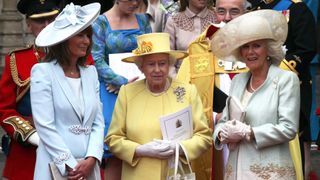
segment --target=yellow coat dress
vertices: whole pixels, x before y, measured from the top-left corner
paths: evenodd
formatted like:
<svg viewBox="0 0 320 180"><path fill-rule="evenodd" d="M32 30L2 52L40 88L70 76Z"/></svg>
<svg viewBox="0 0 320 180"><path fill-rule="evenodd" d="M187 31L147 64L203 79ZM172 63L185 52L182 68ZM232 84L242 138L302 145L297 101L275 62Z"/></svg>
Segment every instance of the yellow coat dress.
<svg viewBox="0 0 320 180"><path fill-rule="evenodd" d="M105 142L107 143L112 153L123 160L121 180L140 180L144 179L161 180L165 179L168 171L167 165L169 161L152 158L147 157L139 158L134 157L135 150L138 145L147 143L155 139L162 139L159 117L165 115L178 111L192 104L193 129L194 135L190 139L182 141L181 144L185 148L190 160L194 160L204 152L211 147L212 143L211 133L207 123L207 119L203 112L203 107L195 86L193 85L172 80L170 87L163 93L157 96L153 94L146 88L145 81L143 80L123 86L120 90L111 122Z"/></svg>

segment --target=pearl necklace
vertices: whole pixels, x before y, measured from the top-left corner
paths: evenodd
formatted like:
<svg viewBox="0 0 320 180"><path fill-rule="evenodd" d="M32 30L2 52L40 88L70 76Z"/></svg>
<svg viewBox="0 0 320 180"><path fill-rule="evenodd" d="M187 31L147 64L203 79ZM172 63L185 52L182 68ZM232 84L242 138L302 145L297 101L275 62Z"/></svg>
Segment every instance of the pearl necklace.
<svg viewBox="0 0 320 180"><path fill-rule="evenodd" d="M249 84L250 85L250 89L254 92L257 90L253 88L252 83L252 78L253 80L252 76L251 76Z"/></svg>
<svg viewBox="0 0 320 180"><path fill-rule="evenodd" d="M166 81L166 83L164 88L162 92L158 93L155 93L150 90L147 80L145 81L147 90L154 96L159 96L166 92L166 91L170 86L170 82L167 78Z"/></svg>

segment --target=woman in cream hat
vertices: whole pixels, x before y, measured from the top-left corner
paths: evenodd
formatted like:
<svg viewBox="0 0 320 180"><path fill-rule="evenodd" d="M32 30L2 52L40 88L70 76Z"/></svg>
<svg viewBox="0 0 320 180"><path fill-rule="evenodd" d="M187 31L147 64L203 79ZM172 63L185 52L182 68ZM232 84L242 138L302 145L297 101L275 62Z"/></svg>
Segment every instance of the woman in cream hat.
<svg viewBox="0 0 320 180"><path fill-rule="evenodd" d="M211 146L211 142L210 131L208 127L208 122L203 112L201 100L194 85L187 84L174 80L168 76L169 71L169 67L173 65L177 59L184 58L187 54L182 51L174 51L170 50L170 45L169 34L165 33L152 33L143 35L137 37L138 48L133 51L133 56L123 59L123 61L136 64L147 78L121 87L107 136L105 140L112 153L123 161L121 179L139 180L144 179L162 180L165 179L168 171L168 159L173 156L175 144L160 140L158 139L163 139L160 127L159 117L178 111L191 105L192 109L193 133L191 138L180 142L182 148L191 160L195 159Z"/></svg>
<svg viewBox="0 0 320 180"><path fill-rule="evenodd" d="M249 72L240 74L233 79L230 91L230 96L235 99L238 99L245 113L243 120L237 119L232 119L234 115L228 106L224 109L222 118L217 125L213 134L214 144L217 149L221 149L223 144L228 144L230 148L230 153L224 178L229 179L296 179L295 169L290 155L289 146L289 141L294 138L298 129L298 123L300 102L299 99L300 93L298 77L292 72L283 70L278 67L284 56L282 46L286 38L288 29L286 19L281 13L271 10L259 10L241 16L231 21L217 32L212 41L212 51L220 58L231 56L244 62L249 69Z"/></svg>
<svg viewBox="0 0 320 180"><path fill-rule="evenodd" d="M91 43L92 29L90 25L96 18L99 14L100 8L100 3L94 3L84 6L76 6L71 3L65 7L55 20L44 29L40 33L36 39L36 45L42 47L47 47L48 51L46 58L43 63L39 63L32 68L31 75L31 101L33 117L40 139L40 141L37 151L37 158L34 179L38 180L51 179L51 177L60 176L70 179L100 179L99 163L101 160L103 152L103 136L104 126L99 95L99 83L96 70L94 66L86 66L85 61L91 50Z"/></svg>

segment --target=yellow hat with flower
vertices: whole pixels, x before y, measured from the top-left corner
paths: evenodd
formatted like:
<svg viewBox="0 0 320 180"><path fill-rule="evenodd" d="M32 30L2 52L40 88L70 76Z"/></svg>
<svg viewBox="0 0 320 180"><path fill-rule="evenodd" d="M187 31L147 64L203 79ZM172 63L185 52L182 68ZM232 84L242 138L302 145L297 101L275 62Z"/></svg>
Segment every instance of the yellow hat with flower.
<svg viewBox="0 0 320 180"><path fill-rule="evenodd" d="M145 34L138 36L137 37L137 43L138 47L132 51L133 55L134 56L127 57L121 60L125 62L133 63L140 59L144 56L147 55L155 54L164 53L168 54L175 59L181 59L187 56L188 54L187 52L183 51L171 50L170 47L170 35L167 33L147 33L149 34Z"/></svg>

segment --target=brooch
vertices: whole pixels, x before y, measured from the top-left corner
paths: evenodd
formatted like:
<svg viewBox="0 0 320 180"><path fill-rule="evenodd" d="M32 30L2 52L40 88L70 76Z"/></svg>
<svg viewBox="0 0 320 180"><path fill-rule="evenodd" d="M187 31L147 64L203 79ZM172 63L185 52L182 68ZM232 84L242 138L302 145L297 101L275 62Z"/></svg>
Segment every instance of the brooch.
<svg viewBox="0 0 320 180"><path fill-rule="evenodd" d="M273 79L272 83L272 87L275 89L277 89L278 79L278 77L277 77Z"/></svg>
<svg viewBox="0 0 320 180"><path fill-rule="evenodd" d="M175 96L176 94L177 102L179 102L183 103L183 99L186 91L185 92L185 88L183 87L178 86L174 91Z"/></svg>

